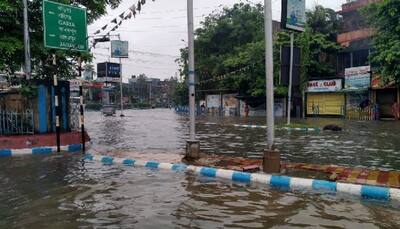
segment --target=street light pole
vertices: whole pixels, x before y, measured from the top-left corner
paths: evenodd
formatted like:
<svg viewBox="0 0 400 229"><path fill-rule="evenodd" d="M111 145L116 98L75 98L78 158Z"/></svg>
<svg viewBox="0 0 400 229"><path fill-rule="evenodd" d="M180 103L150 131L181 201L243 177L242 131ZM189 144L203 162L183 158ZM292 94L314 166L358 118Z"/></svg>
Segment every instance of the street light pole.
<svg viewBox="0 0 400 229"><path fill-rule="evenodd" d="M120 70L120 100L121 112L120 117L124 117L123 110L124 109L123 106L123 89L122 72L122 64L121 57L119 58ZM118 35L118 39L121 40L120 35L119 33Z"/></svg>
<svg viewBox="0 0 400 229"><path fill-rule="evenodd" d="M194 22L193 11L193 0L187 0L187 12L188 34L188 45L189 63L188 67L189 101L189 108L190 130L190 138L187 142L186 149L186 158L194 159L199 157L200 145L198 141L196 141L195 132L195 74L194 43L194 25L193 20Z"/></svg>
<svg viewBox="0 0 400 229"><path fill-rule="evenodd" d="M291 107L292 93L293 69L293 65L294 47L294 32L291 32L290 37L290 61L289 78L289 82L288 95L287 114L287 125L290 125L291 121Z"/></svg>
<svg viewBox="0 0 400 229"><path fill-rule="evenodd" d="M265 60L266 82L266 110L267 132L267 138L268 148L265 150L263 160L263 171L267 173L280 173L280 152L273 149L274 141L274 98L273 65L273 56L272 17L272 11L271 0L264 0L264 15L265 37Z"/></svg>
<svg viewBox="0 0 400 229"><path fill-rule="evenodd" d="M188 71L189 89L189 102L190 124L190 140L195 140L195 111L194 113L195 105L195 82L194 61L194 35L193 14L193 0L188 0L187 2L188 14L188 37L189 67Z"/></svg>
<svg viewBox="0 0 400 229"><path fill-rule="evenodd" d="M23 0L24 10L23 9L24 25L24 41L25 59L25 69L26 79L28 79L28 81L31 77L31 65L30 46L29 32L28 15L28 9L27 0Z"/></svg>
<svg viewBox="0 0 400 229"><path fill-rule="evenodd" d="M267 125L267 137L268 147L271 151L274 143L274 115L273 111L274 107L274 94L273 89L274 91L273 80L273 53L272 22L272 11L271 0L264 0L265 5L264 6L264 12L265 16L264 20L265 32L265 60L266 82L266 103Z"/></svg>

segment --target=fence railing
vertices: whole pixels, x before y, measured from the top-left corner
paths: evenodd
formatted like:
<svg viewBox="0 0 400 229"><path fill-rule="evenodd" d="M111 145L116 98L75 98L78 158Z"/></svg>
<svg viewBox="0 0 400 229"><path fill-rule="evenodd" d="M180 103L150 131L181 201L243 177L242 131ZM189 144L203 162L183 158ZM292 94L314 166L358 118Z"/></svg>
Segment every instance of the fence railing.
<svg viewBox="0 0 400 229"><path fill-rule="evenodd" d="M34 118L32 110L27 110L24 112L19 113L17 112L13 112L2 110L0 110L0 135L15 135L30 134L34 134Z"/></svg>

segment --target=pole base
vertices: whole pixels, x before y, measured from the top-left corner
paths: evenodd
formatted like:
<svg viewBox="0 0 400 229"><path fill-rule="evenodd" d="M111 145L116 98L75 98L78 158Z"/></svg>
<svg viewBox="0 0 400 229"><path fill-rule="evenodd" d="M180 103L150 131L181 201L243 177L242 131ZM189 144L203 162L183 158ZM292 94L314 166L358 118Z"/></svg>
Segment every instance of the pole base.
<svg viewBox="0 0 400 229"><path fill-rule="evenodd" d="M264 151L263 164L263 171L266 173L280 173L281 171L281 162L280 151L278 150L269 150L269 149Z"/></svg>
<svg viewBox="0 0 400 229"><path fill-rule="evenodd" d="M200 142L196 140L189 140L186 142L186 146L185 159L194 160L200 158Z"/></svg>

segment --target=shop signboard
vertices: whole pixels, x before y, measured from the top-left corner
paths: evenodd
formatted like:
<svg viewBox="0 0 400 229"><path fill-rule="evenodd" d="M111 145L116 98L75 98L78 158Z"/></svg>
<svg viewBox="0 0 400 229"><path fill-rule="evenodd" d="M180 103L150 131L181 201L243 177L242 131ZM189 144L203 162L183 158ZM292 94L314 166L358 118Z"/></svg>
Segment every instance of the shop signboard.
<svg viewBox="0 0 400 229"><path fill-rule="evenodd" d="M305 0L282 0L282 7L281 24L282 28L302 32L305 30L306 21L305 10Z"/></svg>
<svg viewBox="0 0 400 229"><path fill-rule="evenodd" d="M79 92L80 82L80 80L76 79L71 79L73 80L69 80L70 87L70 91L73 92Z"/></svg>
<svg viewBox="0 0 400 229"><path fill-rule="evenodd" d="M128 41L114 40L112 41L111 42L111 57L114 58L129 58Z"/></svg>
<svg viewBox="0 0 400 229"><path fill-rule="evenodd" d="M370 66L362 66L360 67L346 68L345 71L345 84L344 89L347 90L365 90L369 88L370 86L371 81Z"/></svg>
<svg viewBox="0 0 400 229"><path fill-rule="evenodd" d="M44 46L48 48L72 50L83 51L87 51L88 47L87 38L87 22L86 9L45 0L43 2L43 12L44 42Z"/></svg>
<svg viewBox="0 0 400 229"><path fill-rule="evenodd" d="M342 88L342 80L340 79L334 79L330 80L313 80L308 82L307 91L308 92L336 92L341 90Z"/></svg>

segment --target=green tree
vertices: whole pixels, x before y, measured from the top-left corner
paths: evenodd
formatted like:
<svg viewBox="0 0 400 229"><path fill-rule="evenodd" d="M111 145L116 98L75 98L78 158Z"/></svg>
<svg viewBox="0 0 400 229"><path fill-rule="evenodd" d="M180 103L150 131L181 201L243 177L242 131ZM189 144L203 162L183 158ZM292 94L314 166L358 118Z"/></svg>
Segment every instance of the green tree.
<svg viewBox="0 0 400 229"><path fill-rule="evenodd" d="M374 66L378 67L378 71L381 75L383 80L387 82L395 79L398 85L400 84L400 1L396 0L385 0L371 4L362 10L363 14L365 15L369 24L377 30L373 40L373 50L370 56L370 60Z"/></svg>
<svg viewBox="0 0 400 229"><path fill-rule="evenodd" d="M196 37L195 41L196 81L201 83L196 88L211 90L226 89L237 91L240 95L260 97L265 95L265 59L264 22L263 7L259 5L241 4L236 4L231 8L226 8L219 12L211 14L201 23L201 27L195 31ZM295 44L302 49L302 81L306 82L309 77L320 76L330 76L335 74L335 65L332 60L339 48L336 42L336 34L340 23L334 11L318 5L313 11L307 12L307 27L305 32L296 35ZM277 83L280 73L280 46L289 45L289 34L286 30L275 34L274 45L274 78ZM186 77L187 69L187 49L181 49L181 56L177 61L179 62L181 75ZM286 88L277 87L275 94L283 94L287 92Z"/></svg>
<svg viewBox="0 0 400 229"><path fill-rule="evenodd" d="M77 58L80 57L84 60L90 60L92 56L88 53L82 53L71 51L66 51L60 50L56 51L44 48L43 41L42 10L42 0L33 0L28 2L28 13L30 30L32 65L33 69L37 73L36 78L46 79L50 78L56 71L61 78L69 78L75 74L74 64L76 64ZM20 69L24 62L23 27L23 6L22 1L8 0L1 0L0 5L0 72L4 72L11 74ZM121 0L57 0L57 2L68 4L72 2L76 5L87 7L88 19L89 24L106 13L107 6L114 8L118 6ZM57 69L50 65L50 58L55 51L57 59Z"/></svg>

